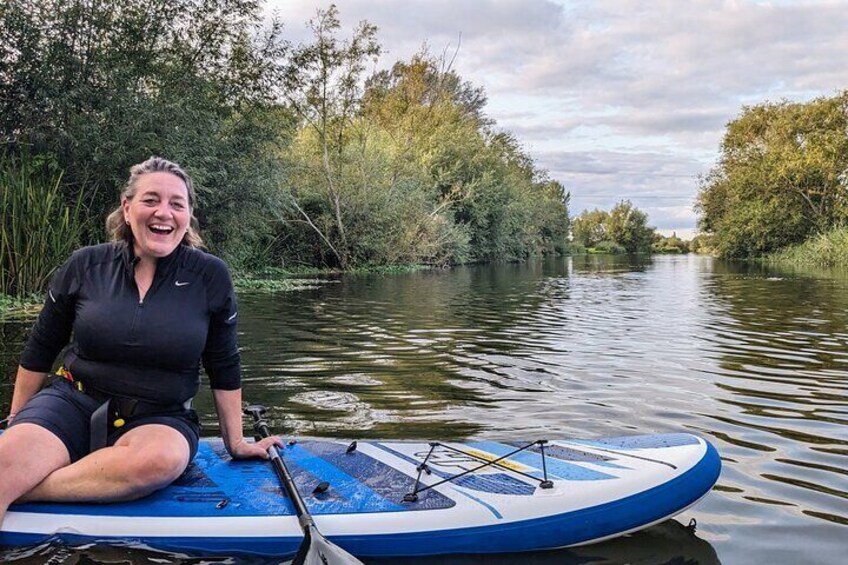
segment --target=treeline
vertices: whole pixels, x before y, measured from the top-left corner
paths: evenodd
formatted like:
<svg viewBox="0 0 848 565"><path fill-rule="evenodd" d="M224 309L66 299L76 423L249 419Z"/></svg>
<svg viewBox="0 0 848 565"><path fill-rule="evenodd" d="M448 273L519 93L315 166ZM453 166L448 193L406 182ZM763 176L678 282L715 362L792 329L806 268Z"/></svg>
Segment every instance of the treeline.
<svg viewBox="0 0 848 565"><path fill-rule="evenodd" d="M708 236L702 242L720 256L732 258L749 258L762 256L809 240L826 238L848 222L848 91L835 96L818 98L808 103L766 103L744 109L740 116L729 124L721 145L720 159L711 172L702 179L697 205L700 230Z"/></svg>
<svg viewBox="0 0 848 565"><path fill-rule="evenodd" d="M629 253L687 253L691 250L689 243L674 235L667 237L660 235L653 227L649 226L647 214L633 205L629 200L622 200L609 211L597 209L585 211L573 219L571 224L572 236L571 253L589 252L618 254Z"/></svg>
<svg viewBox="0 0 848 565"><path fill-rule="evenodd" d="M290 45L279 22L264 22L259 0L115 0L105 3L82 0L9 0L0 9L0 176L4 199L29 202L60 197L69 221L58 226L53 212L40 212L28 223L3 220L1 293L24 294L39 289L44 273L15 279L36 252L51 268L65 257L67 246L104 240L103 218L115 204L130 166L154 154L182 163L196 179L200 202L198 215L208 246L238 269L299 265L341 267L411 263L445 264L518 258L565 249L569 229L568 192L539 168L509 133L500 132L485 112L485 92L462 79L445 60L423 52L384 71L370 72L382 51L375 27L364 21L345 38L335 6L319 11L310 23L311 41ZM46 240L64 243L35 250L27 247L25 234L33 229L51 233Z"/></svg>

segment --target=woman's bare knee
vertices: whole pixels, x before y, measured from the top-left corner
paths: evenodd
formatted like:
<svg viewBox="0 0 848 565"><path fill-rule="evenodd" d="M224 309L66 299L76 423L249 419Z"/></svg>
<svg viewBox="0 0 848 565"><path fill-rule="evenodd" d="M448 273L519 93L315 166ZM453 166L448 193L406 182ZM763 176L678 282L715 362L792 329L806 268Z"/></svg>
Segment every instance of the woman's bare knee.
<svg viewBox="0 0 848 565"><path fill-rule="evenodd" d="M127 465L128 480L133 486L133 491L140 497L165 487L179 477L188 465L190 452L188 443L180 433L170 428L157 426L166 430L145 430L148 426L143 426L131 432L138 432L129 437L125 436L117 445L124 444L129 450Z"/></svg>
<svg viewBox="0 0 848 565"><path fill-rule="evenodd" d="M10 504L32 489L55 470L70 464L70 457L62 441L51 432L34 424L24 423L11 427L0 436L0 478L0 505Z"/></svg>

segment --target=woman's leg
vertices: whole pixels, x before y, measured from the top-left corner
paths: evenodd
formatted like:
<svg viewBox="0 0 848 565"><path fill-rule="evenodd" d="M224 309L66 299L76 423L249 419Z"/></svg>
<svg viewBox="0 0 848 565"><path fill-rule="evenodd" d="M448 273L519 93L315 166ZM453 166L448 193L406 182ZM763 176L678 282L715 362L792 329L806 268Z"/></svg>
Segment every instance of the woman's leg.
<svg viewBox="0 0 848 565"><path fill-rule="evenodd" d="M52 473L70 463L69 453L63 442L54 434L41 426L29 423L22 423L9 427L0 437L0 526L10 504L29 491Z"/></svg>
<svg viewBox="0 0 848 565"><path fill-rule="evenodd" d="M190 446L185 436L174 428L159 424L147 424L132 429L118 439L115 445L98 450L69 465L54 471L19 500L24 501L76 502L81 501L105 502L131 500L142 497L166 486L182 474L190 461Z"/></svg>

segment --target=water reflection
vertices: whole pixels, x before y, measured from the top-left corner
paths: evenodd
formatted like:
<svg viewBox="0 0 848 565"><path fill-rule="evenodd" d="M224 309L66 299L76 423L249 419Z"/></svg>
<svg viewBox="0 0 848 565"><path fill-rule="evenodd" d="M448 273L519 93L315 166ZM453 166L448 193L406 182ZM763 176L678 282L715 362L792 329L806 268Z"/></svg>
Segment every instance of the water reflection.
<svg viewBox="0 0 848 565"><path fill-rule="evenodd" d="M470 555L403 559L402 563L410 565L612 565L629 563L719 565L720 561L713 547L675 520L670 520L638 533L591 546L532 554ZM158 551L132 545L110 546L90 544L82 546L66 546L59 543L46 543L26 550L7 553L7 561L19 565L42 565L48 562L69 565L86 564L103 565L112 564L135 565L282 565L290 562L245 555L233 556L190 556ZM364 565L394 565L400 562L396 558L363 559Z"/></svg>
<svg viewBox="0 0 848 565"><path fill-rule="evenodd" d="M724 263L697 256L633 258L585 257L521 264L482 266L398 276L358 276L326 279L318 288L289 293L241 295L241 323L246 397L270 406L275 428L287 434L367 438L490 438L589 437L686 430L712 437L725 462L717 490L680 520L696 516L701 525L696 543L658 542L656 530L577 551L476 561L471 557L457 558L456 563L682 562L717 563L714 547L726 562L839 562L844 555L848 507L848 273L775 270L762 265ZM5 324L1 361L8 372L16 365L23 337L22 325ZM207 435L218 435L208 389L197 399ZM0 408L9 406L9 387L0 387Z"/></svg>
<svg viewBox="0 0 848 565"><path fill-rule="evenodd" d="M845 278L800 276L753 265L716 264L715 274L704 286L712 311L710 349L719 362L716 371L717 407L709 416L719 422L715 434L729 444L722 454L734 460L734 494L759 504L768 504L837 524L848 525L847 461L848 392L848 285Z"/></svg>

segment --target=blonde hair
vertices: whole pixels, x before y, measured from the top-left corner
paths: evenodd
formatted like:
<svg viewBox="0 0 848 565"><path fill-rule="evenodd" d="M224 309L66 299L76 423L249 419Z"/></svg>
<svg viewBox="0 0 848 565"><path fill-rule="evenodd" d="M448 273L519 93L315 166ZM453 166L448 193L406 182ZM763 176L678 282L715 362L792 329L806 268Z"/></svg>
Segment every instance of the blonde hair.
<svg viewBox="0 0 848 565"><path fill-rule="evenodd" d="M199 223L193 212L196 198L192 180L186 172L177 164L160 157L153 156L143 162L130 167L130 176L121 194L121 200L131 200L136 195L138 180L145 174L157 172L164 172L172 174L180 179L185 183L188 194L188 203L190 215L190 222L182 242L191 247L203 247L203 241L199 233ZM120 205L108 215L106 221L106 229L113 242L123 241L129 244L133 242L132 230L125 220L122 204Z"/></svg>

